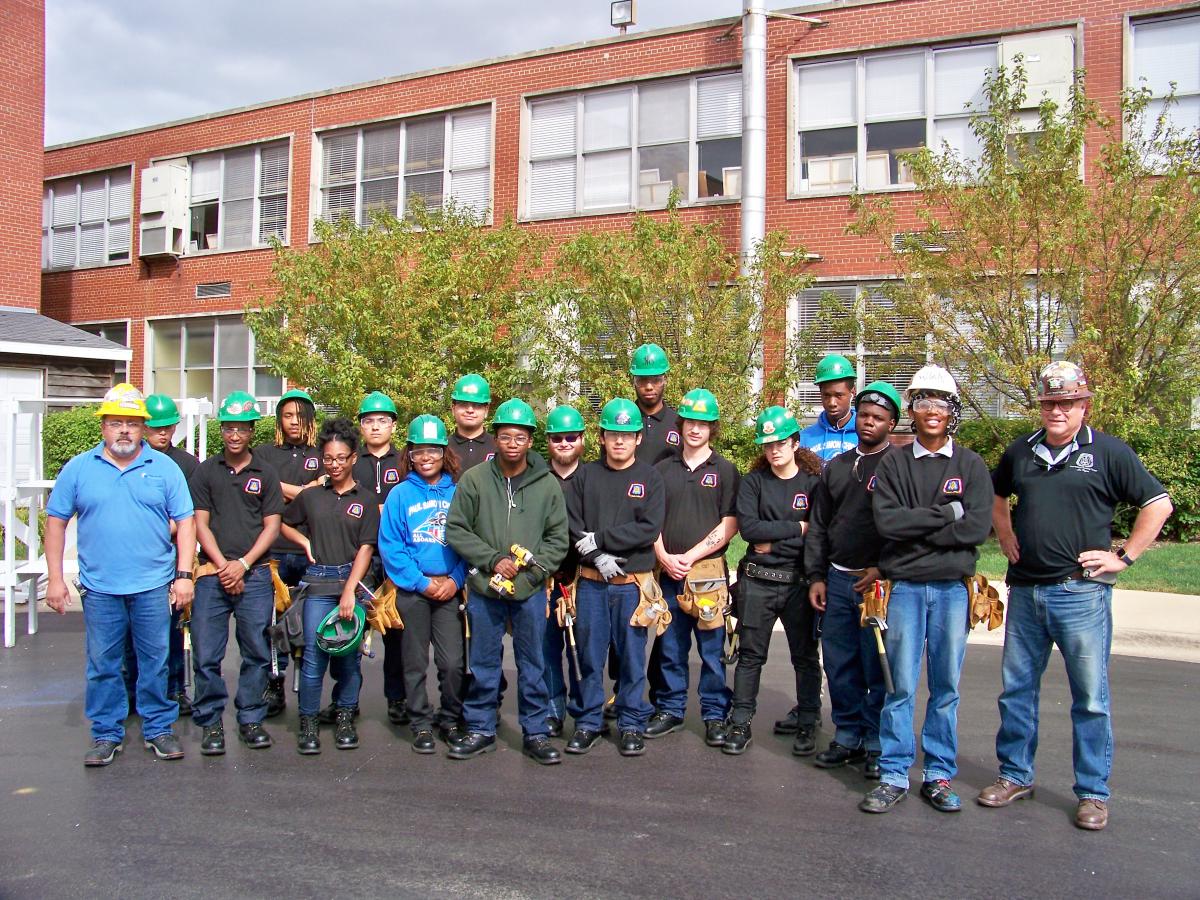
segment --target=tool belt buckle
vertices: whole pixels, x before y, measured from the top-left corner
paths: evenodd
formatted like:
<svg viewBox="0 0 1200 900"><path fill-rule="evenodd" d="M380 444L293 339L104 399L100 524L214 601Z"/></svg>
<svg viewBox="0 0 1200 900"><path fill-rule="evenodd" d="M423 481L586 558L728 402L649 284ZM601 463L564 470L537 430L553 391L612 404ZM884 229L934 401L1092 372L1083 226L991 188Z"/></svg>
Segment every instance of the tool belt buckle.
<svg viewBox="0 0 1200 900"><path fill-rule="evenodd" d="M747 563L746 573L750 578L784 584L790 584L796 581L795 571L771 568L752 563Z"/></svg>

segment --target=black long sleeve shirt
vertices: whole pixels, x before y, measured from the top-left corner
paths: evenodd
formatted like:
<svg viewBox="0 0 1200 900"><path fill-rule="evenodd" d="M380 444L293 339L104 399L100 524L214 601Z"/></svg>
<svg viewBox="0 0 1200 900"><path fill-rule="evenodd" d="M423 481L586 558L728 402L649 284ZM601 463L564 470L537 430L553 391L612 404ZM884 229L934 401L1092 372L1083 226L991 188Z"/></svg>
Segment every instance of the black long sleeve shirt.
<svg viewBox="0 0 1200 900"><path fill-rule="evenodd" d="M870 455L860 455L856 448L838 455L828 462L815 492L814 508L809 518L809 529L805 545L805 570L809 581L824 581L831 563L854 570L878 565L881 539L875 525L873 503L878 467L883 458L894 451L890 446Z"/></svg>
<svg viewBox="0 0 1200 900"><path fill-rule="evenodd" d="M661 477L648 463L638 462L623 470L612 470L603 460L580 466L565 491L571 543L578 541L585 532L593 532L598 550L581 557L581 564L591 566L599 552L625 558L624 570L630 574L651 571L655 564L654 543L661 532L665 515L664 487Z"/></svg>
<svg viewBox="0 0 1200 900"><path fill-rule="evenodd" d="M814 490L820 477L800 470L790 479L781 479L769 470L752 471L742 478L737 497L738 530L749 546L745 559L768 568L795 568L801 565L805 543L802 523L810 520ZM768 543L772 545L769 552L760 554L752 550L755 543Z"/></svg>

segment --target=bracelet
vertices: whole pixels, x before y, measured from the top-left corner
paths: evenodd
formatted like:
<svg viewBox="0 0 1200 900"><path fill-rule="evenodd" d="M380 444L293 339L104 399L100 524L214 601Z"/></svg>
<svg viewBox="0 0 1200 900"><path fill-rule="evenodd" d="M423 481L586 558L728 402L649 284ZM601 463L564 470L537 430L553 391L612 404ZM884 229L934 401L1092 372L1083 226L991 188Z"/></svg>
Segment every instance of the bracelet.
<svg viewBox="0 0 1200 900"><path fill-rule="evenodd" d="M243 557L239 557L237 561L241 563L247 573L251 570L251 566L247 563Z"/></svg>
<svg viewBox="0 0 1200 900"><path fill-rule="evenodd" d="M1127 567L1132 567L1136 560L1128 555L1123 547L1117 554L1118 559L1122 561Z"/></svg>
<svg viewBox="0 0 1200 900"><path fill-rule="evenodd" d="M184 580L193 581L194 579L192 571L178 570L175 573L175 580Z"/></svg>

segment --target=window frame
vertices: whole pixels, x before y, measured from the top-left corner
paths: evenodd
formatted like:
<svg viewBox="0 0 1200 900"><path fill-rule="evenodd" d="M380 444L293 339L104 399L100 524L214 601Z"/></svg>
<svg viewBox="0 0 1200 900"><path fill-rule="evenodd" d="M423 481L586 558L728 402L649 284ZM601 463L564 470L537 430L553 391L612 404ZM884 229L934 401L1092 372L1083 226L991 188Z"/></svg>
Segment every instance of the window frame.
<svg viewBox="0 0 1200 900"><path fill-rule="evenodd" d="M83 322L75 322L69 323L74 327L94 335L122 345L127 349L131 349L131 318L122 319L91 320ZM128 371L131 364L123 361L116 361L114 365L113 385L129 381ZM110 328L123 328L125 333L124 341L117 341L103 333Z"/></svg>
<svg viewBox="0 0 1200 900"><path fill-rule="evenodd" d="M187 372L192 371L212 372L213 395L218 394L220 370L244 369L247 378L237 390L246 390L260 400L270 400L279 396L266 393L261 395L254 389L261 369L263 376L278 379L281 394L284 381L283 377L271 374L266 365L258 361L255 336L240 311L226 311L147 317L144 321L144 380L147 386L147 393L175 393L159 389L160 372L178 372L179 393L174 399L183 399L191 396L187 390ZM240 323L245 329L247 340L247 362L245 366L221 366L220 361L221 321ZM207 325L213 328L212 348L209 364L187 364L187 328L193 325ZM156 329L176 325L179 330L179 355L175 366L162 366L155 344ZM209 396L214 403L219 402L221 397Z"/></svg>
<svg viewBox="0 0 1200 900"><path fill-rule="evenodd" d="M42 183L41 273L45 274L128 265L133 264L133 164L46 178ZM74 194L75 212L72 227L74 231L74 263L68 266L53 266L53 236L56 229L67 229L66 225L54 226L53 221L54 197L59 196L56 186L70 184ZM105 214L103 218L84 222L82 198L84 181L104 177L104 202ZM82 263L80 259L82 248L82 237L85 226L99 223L103 225L104 240L103 261ZM111 216L113 175L127 172L128 178L129 208L125 215ZM125 259L112 259L113 254L122 255L121 248L110 245L113 227L125 223L128 230L128 247L124 251Z"/></svg>
<svg viewBox="0 0 1200 900"><path fill-rule="evenodd" d="M185 157L189 175L188 199L188 235L184 245L184 255L190 257L268 249L272 246L269 240L261 240L264 202L283 198L284 218L281 239L283 245L290 246L290 238L293 161L293 140L289 135L270 139L198 152ZM254 152L253 188L249 197L225 198L225 160L227 155L244 153L248 151ZM224 208L227 203L247 200L251 202L250 242L247 246L224 247L226 217ZM214 204L218 207L217 233L217 247L192 249L191 235L194 211L197 207ZM284 191L263 192L263 150L280 146L286 147L287 177ZM192 174L197 160L215 158L219 159L216 199L194 201Z"/></svg>
<svg viewBox="0 0 1200 900"><path fill-rule="evenodd" d="M1125 14L1122 84L1126 89L1135 90L1141 88L1141 80L1135 80L1137 29L1141 26L1165 24L1174 21L1181 21L1189 19L1200 19L1200 8L1193 7L1156 14ZM1196 90L1175 94L1176 101L1185 98L1200 98L1200 84ZM1126 140L1131 138L1128 121L1122 124L1123 136ZM1162 100L1165 95L1151 94L1150 106ZM1152 127L1153 121L1148 119L1147 125ZM1172 118L1171 123L1176 124Z"/></svg>

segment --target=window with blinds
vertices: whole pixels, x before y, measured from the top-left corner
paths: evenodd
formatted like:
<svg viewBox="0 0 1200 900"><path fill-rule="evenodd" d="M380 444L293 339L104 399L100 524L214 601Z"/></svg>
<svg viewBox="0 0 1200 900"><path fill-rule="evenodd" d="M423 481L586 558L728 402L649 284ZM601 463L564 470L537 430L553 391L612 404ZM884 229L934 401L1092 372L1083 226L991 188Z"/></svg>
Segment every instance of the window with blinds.
<svg viewBox="0 0 1200 900"><path fill-rule="evenodd" d="M491 206L491 110L475 109L437 116L416 118L325 134L321 138L320 218L333 223L345 217L362 226L368 225L376 209L402 217L418 202L431 209L452 205L469 211L482 222Z"/></svg>
<svg viewBox="0 0 1200 900"><path fill-rule="evenodd" d="M1175 104L1169 109L1168 124L1184 133L1194 136L1200 125L1200 15L1192 15L1135 22L1132 26L1132 45L1131 88L1149 87L1153 98L1147 108L1143 124L1147 138L1156 126L1158 118L1167 110L1165 98L1171 91L1172 82L1175 88Z"/></svg>
<svg viewBox="0 0 1200 900"><path fill-rule="evenodd" d="M529 218L548 218L568 214L665 207L673 191L677 191L682 204L740 196L741 156L741 75L737 73L662 81L582 92L529 102L529 150L525 211Z"/></svg>
<svg viewBox="0 0 1200 900"><path fill-rule="evenodd" d="M42 269L49 270L93 267L129 262L131 250L131 173L128 167L79 177L45 182L43 198L43 238Z"/></svg>
<svg viewBox="0 0 1200 900"><path fill-rule="evenodd" d="M274 238L287 242L290 150L289 142L285 140L257 146L244 147L194 156L189 159L190 223L188 251L192 253L221 250L231 250L265 246Z"/></svg>
<svg viewBox="0 0 1200 900"><path fill-rule="evenodd" d="M257 361L253 334L239 315L220 316L148 321L151 381L149 390L176 398L221 398L236 390L246 391L261 399L280 396L283 380Z"/></svg>

